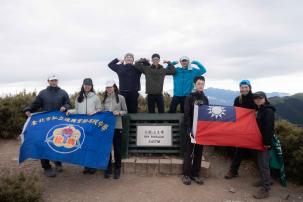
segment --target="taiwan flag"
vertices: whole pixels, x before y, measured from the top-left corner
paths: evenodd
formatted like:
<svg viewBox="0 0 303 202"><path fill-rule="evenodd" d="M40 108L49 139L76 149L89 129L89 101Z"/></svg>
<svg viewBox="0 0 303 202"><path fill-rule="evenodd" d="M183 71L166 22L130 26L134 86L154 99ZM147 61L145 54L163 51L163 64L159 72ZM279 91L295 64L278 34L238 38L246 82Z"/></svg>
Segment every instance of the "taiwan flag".
<svg viewBox="0 0 303 202"><path fill-rule="evenodd" d="M255 110L242 108L238 107L228 106L202 105L195 105L194 112L193 129L193 133L192 142L198 144L204 145L223 146L231 146L235 147L248 148L258 150L264 150L262 136L260 132L256 121L256 117Z"/></svg>

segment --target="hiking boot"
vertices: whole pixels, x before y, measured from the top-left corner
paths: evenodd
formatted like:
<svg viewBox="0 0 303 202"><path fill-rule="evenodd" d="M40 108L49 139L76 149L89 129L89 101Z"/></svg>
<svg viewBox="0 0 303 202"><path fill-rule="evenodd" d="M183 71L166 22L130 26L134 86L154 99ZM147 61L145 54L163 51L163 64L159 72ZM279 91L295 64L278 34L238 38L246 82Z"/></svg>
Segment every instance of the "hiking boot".
<svg viewBox="0 0 303 202"><path fill-rule="evenodd" d="M235 173L231 171L233 170L229 170L225 176L224 178L227 179L231 179L237 177L238 177L238 173Z"/></svg>
<svg viewBox="0 0 303 202"><path fill-rule="evenodd" d="M95 174L96 173L96 169L92 168L86 168L83 170L83 174Z"/></svg>
<svg viewBox="0 0 303 202"><path fill-rule="evenodd" d="M104 173L104 177L105 179L109 179L111 174L110 170L105 170Z"/></svg>
<svg viewBox="0 0 303 202"><path fill-rule="evenodd" d="M197 183L197 184L201 185L205 184L204 183L201 177L191 177L189 178Z"/></svg>
<svg viewBox="0 0 303 202"><path fill-rule="evenodd" d="M84 174L89 174L89 168L83 168L85 169L81 172Z"/></svg>
<svg viewBox="0 0 303 202"><path fill-rule="evenodd" d="M98 170L94 168L90 168L89 170L89 174L95 174L97 171Z"/></svg>
<svg viewBox="0 0 303 202"><path fill-rule="evenodd" d="M53 168L48 168L50 169L44 169L44 175L48 177L56 177L57 173L56 172Z"/></svg>
<svg viewBox="0 0 303 202"><path fill-rule="evenodd" d="M183 184L188 185L192 184L191 183L191 180L189 176L185 175L184 176L183 174L182 179Z"/></svg>
<svg viewBox="0 0 303 202"><path fill-rule="evenodd" d="M56 164L55 167L55 171L58 172L62 172L63 170L63 169L62 165L60 165Z"/></svg>
<svg viewBox="0 0 303 202"><path fill-rule="evenodd" d="M119 179L120 177L120 169L115 169L114 173L114 177L112 178L116 179Z"/></svg>
<svg viewBox="0 0 303 202"><path fill-rule="evenodd" d="M252 184L254 187L261 187L263 185L261 180L257 181ZM274 185L273 184L272 180L270 183L270 186Z"/></svg>
<svg viewBox="0 0 303 202"><path fill-rule="evenodd" d="M269 196L269 191L262 187L262 188L258 190L254 195L253 193L253 197L256 199L262 199L270 197Z"/></svg>

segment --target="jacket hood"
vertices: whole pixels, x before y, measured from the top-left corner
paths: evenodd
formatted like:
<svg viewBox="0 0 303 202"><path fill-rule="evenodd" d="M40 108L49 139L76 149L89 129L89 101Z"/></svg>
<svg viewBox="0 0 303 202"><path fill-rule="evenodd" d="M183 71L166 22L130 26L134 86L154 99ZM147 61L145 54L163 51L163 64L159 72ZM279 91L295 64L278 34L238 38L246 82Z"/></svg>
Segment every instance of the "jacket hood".
<svg viewBox="0 0 303 202"><path fill-rule="evenodd" d="M159 64L158 66L158 70L159 69L163 68L163 66ZM156 65L152 64L151 67L152 68L157 68Z"/></svg>
<svg viewBox="0 0 303 202"><path fill-rule="evenodd" d="M192 92L191 95L198 95L205 96L205 95L204 91L194 91L196 92Z"/></svg>
<svg viewBox="0 0 303 202"><path fill-rule="evenodd" d="M107 97L116 97L116 95L114 91L113 93L109 93L111 94L107 93Z"/></svg>
<svg viewBox="0 0 303 202"><path fill-rule="evenodd" d="M61 88L57 86L57 87L48 86L47 89L48 90L59 90Z"/></svg>
<svg viewBox="0 0 303 202"><path fill-rule="evenodd" d="M124 64L125 67L134 67L134 64Z"/></svg>
<svg viewBox="0 0 303 202"><path fill-rule="evenodd" d="M243 97L253 97L253 94L251 90L248 92L249 93L245 95L241 94Z"/></svg>
<svg viewBox="0 0 303 202"><path fill-rule="evenodd" d="M275 113L276 109L273 105L269 104L264 104L266 105L262 105L260 109L261 110L272 109Z"/></svg>
<svg viewBox="0 0 303 202"><path fill-rule="evenodd" d="M89 92L86 97L89 98L90 98L96 95L94 92Z"/></svg>

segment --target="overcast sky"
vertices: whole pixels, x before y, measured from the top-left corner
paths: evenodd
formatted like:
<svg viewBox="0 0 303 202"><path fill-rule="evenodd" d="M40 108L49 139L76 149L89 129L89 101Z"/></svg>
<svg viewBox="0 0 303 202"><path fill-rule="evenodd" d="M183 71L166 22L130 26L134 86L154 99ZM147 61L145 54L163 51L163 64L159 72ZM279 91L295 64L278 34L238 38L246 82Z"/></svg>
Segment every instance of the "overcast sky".
<svg viewBox="0 0 303 202"><path fill-rule="evenodd" d="M177 0L123 1L87 0L83 1L69 0L0 0L0 94L15 93L25 88L31 91L35 90L39 91L47 85L46 80L48 75L57 74L60 78L60 86L71 93L79 90L83 78L88 77L93 78L97 90L103 90L106 80L111 79L118 80L115 74L106 66L114 57L122 58L126 52L133 52L136 58L149 57L155 52L159 53L162 59L177 60L184 55L202 62L207 69L206 78L206 87L214 87L237 90L239 79L251 79L254 90L274 91L292 93L303 92L303 11L303 1L256 0L220 1ZM166 77L164 90L172 89L172 78ZM143 75L141 82L144 90L145 81Z"/></svg>

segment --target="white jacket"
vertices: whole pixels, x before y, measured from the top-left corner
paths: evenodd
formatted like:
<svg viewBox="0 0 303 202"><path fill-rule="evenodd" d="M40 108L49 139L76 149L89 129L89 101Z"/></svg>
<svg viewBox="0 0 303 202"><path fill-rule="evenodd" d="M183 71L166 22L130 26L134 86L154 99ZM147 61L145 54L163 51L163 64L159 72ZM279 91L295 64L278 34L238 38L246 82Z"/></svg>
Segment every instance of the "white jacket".
<svg viewBox="0 0 303 202"><path fill-rule="evenodd" d="M87 96L84 96L84 98L82 102L80 103L78 102L78 98L76 98L75 103L75 109L71 110L69 110L70 113L81 114L86 114L95 113L99 111L101 111L101 102L99 97L93 92L89 92Z"/></svg>

